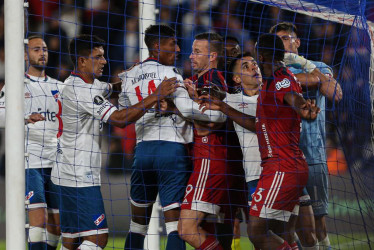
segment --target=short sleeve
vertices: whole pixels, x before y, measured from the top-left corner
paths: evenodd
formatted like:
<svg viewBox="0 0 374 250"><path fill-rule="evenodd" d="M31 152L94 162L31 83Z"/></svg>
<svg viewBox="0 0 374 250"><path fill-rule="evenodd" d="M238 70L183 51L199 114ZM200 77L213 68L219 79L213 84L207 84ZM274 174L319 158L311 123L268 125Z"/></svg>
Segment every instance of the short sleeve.
<svg viewBox="0 0 374 250"><path fill-rule="evenodd" d="M110 103L109 101L104 98L100 91L91 90L93 91L91 92L89 88L84 88L80 94L78 99L79 107L97 119L101 120L105 122L107 121L110 116L117 108Z"/></svg>
<svg viewBox="0 0 374 250"><path fill-rule="evenodd" d="M278 104L283 104L284 102L284 97L287 93L292 92L297 93L301 93L301 88L299 83L297 83L294 77L290 75L284 75L284 76L276 78L274 87L275 89L275 96Z"/></svg>

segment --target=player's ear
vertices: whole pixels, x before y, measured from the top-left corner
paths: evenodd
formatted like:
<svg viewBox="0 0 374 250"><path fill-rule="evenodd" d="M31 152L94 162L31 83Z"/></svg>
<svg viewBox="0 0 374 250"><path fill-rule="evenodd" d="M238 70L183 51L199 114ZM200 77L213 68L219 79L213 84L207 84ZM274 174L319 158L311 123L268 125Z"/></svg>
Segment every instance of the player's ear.
<svg viewBox="0 0 374 250"><path fill-rule="evenodd" d="M80 56L77 58L77 62L79 66L80 65L84 66L85 65L85 61L86 61L84 57Z"/></svg>
<svg viewBox="0 0 374 250"><path fill-rule="evenodd" d="M210 52L210 58L209 58L211 62L217 60L218 56L218 53L216 52L212 52L214 51Z"/></svg>
<svg viewBox="0 0 374 250"><path fill-rule="evenodd" d="M241 79L239 75L235 74L237 75L234 75L232 79L235 81L233 82L240 84L241 83Z"/></svg>
<svg viewBox="0 0 374 250"><path fill-rule="evenodd" d="M297 48L299 48L301 43L300 44L300 39L298 38L296 38L295 43Z"/></svg>

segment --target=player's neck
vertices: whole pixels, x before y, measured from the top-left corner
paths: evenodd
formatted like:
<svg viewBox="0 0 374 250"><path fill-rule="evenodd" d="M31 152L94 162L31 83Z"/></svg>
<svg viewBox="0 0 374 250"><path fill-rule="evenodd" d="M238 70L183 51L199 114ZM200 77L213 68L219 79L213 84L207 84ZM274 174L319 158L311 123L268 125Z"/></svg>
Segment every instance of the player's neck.
<svg viewBox="0 0 374 250"><path fill-rule="evenodd" d="M200 77L210 70L216 68L217 68L217 63L211 63L207 66L208 67L197 74L198 76L199 77Z"/></svg>
<svg viewBox="0 0 374 250"><path fill-rule="evenodd" d="M263 67L264 71L264 75L267 77L270 77L274 75L272 74L280 68L285 66L284 65L282 62L281 62L276 62L272 63L265 63Z"/></svg>
<svg viewBox="0 0 374 250"><path fill-rule="evenodd" d="M93 74L90 72L85 72L84 69L82 69L78 67L79 68L74 69L74 73L78 75L80 77L81 77L84 82L88 84L93 84L95 78Z"/></svg>
<svg viewBox="0 0 374 250"><path fill-rule="evenodd" d="M40 77L45 77L45 70L43 69L36 68L32 66L30 66L26 72L26 74L31 75L29 76Z"/></svg>
<svg viewBox="0 0 374 250"><path fill-rule="evenodd" d="M259 86L244 86L243 89L244 93L249 96L253 96L259 93Z"/></svg>

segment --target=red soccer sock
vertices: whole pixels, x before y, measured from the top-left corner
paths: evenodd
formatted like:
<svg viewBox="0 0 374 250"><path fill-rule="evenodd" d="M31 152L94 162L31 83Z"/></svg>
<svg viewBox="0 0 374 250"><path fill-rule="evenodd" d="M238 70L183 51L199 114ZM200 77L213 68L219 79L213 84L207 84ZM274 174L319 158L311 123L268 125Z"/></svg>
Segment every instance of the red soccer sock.
<svg viewBox="0 0 374 250"><path fill-rule="evenodd" d="M292 250L291 246L285 241L284 240L283 244L278 247L277 246L277 250Z"/></svg>
<svg viewBox="0 0 374 250"><path fill-rule="evenodd" d="M204 242L201 245L198 249L201 250L223 250L222 246L221 246L216 238L212 236L208 236Z"/></svg>
<svg viewBox="0 0 374 250"><path fill-rule="evenodd" d="M293 242L290 246L292 250L299 250L298 246L296 242Z"/></svg>

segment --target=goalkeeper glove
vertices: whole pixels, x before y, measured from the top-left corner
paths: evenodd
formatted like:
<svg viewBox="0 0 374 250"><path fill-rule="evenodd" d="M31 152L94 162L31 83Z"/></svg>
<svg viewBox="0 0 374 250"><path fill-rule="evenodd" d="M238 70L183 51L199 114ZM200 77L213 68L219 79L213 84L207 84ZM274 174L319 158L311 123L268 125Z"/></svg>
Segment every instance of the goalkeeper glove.
<svg viewBox="0 0 374 250"><path fill-rule="evenodd" d="M298 66L305 70L307 73L311 73L316 67L312 62L306 59L305 58L294 53L285 53L284 57L284 61L287 66L297 65Z"/></svg>

